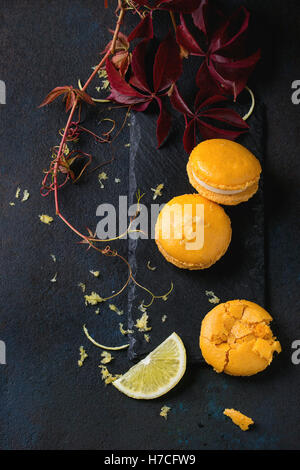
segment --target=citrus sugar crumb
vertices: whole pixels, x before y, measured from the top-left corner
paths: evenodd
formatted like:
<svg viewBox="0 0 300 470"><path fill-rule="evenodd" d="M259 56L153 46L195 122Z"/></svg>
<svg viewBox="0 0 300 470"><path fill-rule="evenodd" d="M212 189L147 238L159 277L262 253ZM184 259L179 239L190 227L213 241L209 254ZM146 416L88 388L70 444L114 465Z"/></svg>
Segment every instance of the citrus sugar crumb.
<svg viewBox="0 0 300 470"><path fill-rule="evenodd" d="M147 343L151 342L150 341L150 335L148 334L144 334L144 338Z"/></svg>
<svg viewBox="0 0 300 470"><path fill-rule="evenodd" d="M85 304L88 305L88 304L92 305L96 305L99 303L104 301L104 300L100 295L95 292L91 292L91 294L90 295L86 295L84 296L85 300Z"/></svg>
<svg viewBox="0 0 300 470"><path fill-rule="evenodd" d="M169 411L171 410L171 407L169 407L165 405L163 406L162 407L160 412L160 416L164 418L166 420L167 420Z"/></svg>
<svg viewBox="0 0 300 470"><path fill-rule="evenodd" d="M53 218L52 217L45 214L41 214L43 215L39 215L40 220L41 222L49 225L53 222Z"/></svg>
<svg viewBox="0 0 300 470"><path fill-rule="evenodd" d="M161 319L162 322L164 323L166 321L167 317L167 315L163 315Z"/></svg>
<svg viewBox="0 0 300 470"><path fill-rule="evenodd" d="M22 188L18 187L15 194L15 198L19 198L21 190L21 189Z"/></svg>
<svg viewBox="0 0 300 470"><path fill-rule="evenodd" d="M13 202L9 202L10 207L11 206L15 206L15 203Z"/></svg>
<svg viewBox="0 0 300 470"><path fill-rule="evenodd" d="M136 324L135 325L136 327L139 331L144 332L152 330L152 329L153 328L148 326L148 321L149 317L147 313L145 312L141 315L143 316L136 320Z"/></svg>
<svg viewBox="0 0 300 470"><path fill-rule="evenodd" d="M52 258L53 262L56 262L56 256L54 254L50 254L51 258Z"/></svg>
<svg viewBox="0 0 300 470"><path fill-rule="evenodd" d="M85 350L83 346L80 346L79 350L80 354L80 359L78 361L78 366L81 367L82 367L83 363L88 356L88 355Z"/></svg>

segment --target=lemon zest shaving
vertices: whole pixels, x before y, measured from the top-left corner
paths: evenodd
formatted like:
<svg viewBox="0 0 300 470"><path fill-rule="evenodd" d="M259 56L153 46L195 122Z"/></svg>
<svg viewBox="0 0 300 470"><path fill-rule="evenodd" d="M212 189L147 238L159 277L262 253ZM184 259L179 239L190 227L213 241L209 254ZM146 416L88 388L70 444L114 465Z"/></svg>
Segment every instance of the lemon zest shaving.
<svg viewBox="0 0 300 470"><path fill-rule="evenodd" d="M21 202L26 202L30 196L30 194L28 190L26 188L23 192L23 196Z"/></svg>
<svg viewBox="0 0 300 470"><path fill-rule="evenodd" d="M130 346L128 345L130 344L125 344L121 346L111 347L113 346L106 346L99 343L94 340L89 334L87 329L85 325L83 325L83 330L87 338L96 346L103 349L108 350L120 350L125 349Z"/></svg>
<svg viewBox="0 0 300 470"><path fill-rule="evenodd" d="M162 322L164 323L166 321L167 317L167 315L163 315L161 319Z"/></svg>
<svg viewBox="0 0 300 470"><path fill-rule="evenodd" d="M15 198L19 198L21 190L21 189L22 188L18 187L15 194Z"/></svg>
<svg viewBox="0 0 300 470"><path fill-rule="evenodd" d="M164 184L162 183L160 184L155 188L151 188L151 192L152 191L154 192L153 199L154 201L157 197L162 196L162 191L164 187Z"/></svg>
<svg viewBox="0 0 300 470"><path fill-rule="evenodd" d="M105 172L101 172L100 174L99 172L98 179L98 180L100 184L101 189L104 189L104 185L102 181L107 180L108 178L107 174Z"/></svg>
<svg viewBox="0 0 300 470"><path fill-rule="evenodd" d="M101 370L101 373L102 379L105 383L105 385L107 385L113 382L122 375L116 375L114 376L110 373L105 365L100 365L98 366Z"/></svg>
<svg viewBox="0 0 300 470"><path fill-rule="evenodd" d="M144 337L145 341L149 343L150 341L150 335L148 334L144 334Z"/></svg>
<svg viewBox="0 0 300 470"><path fill-rule="evenodd" d="M101 357L103 358L101 361L102 364L106 364L111 362L114 359L112 355L110 355L112 354L106 351L104 351L101 353Z"/></svg>
<svg viewBox="0 0 300 470"><path fill-rule="evenodd" d="M82 367L83 363L88 356L88 355L85 350L83 346L80 346L79 350L80 352L80 359L78 361L78 366L81 367Z"/></svg>
<svg viewBox="0 0 300 470"><path fill-rule="evenodd" d="M51 280L49 281L53 283L57 281L57 273L55 273L55 274Z"/></svg>
<svg viewBox="0 0 300 470"><path fill-rule="evenodd" d="M119 328L122 335L132 334L133 332L133 330L129 330L129 329L127 330L123 329L123 324L121 323L119 323Z"/></svg>
<svg viewBox="0 0 300 470"><path fill-rule="evenodd" d="M13 202L9 202L10 207L11 206L15 206L15 203Z"/></svg>
<svg viewBox="0 0 300 470"><path fill-rule="evenodd" d="M169 407L165 405L163 406L162 407L160 412L160 416L164 418L166 420L167 420L169 411L171 410L171 407Z"/></svg>
<svg viewBox="0 0 300 470"><path fill-rule="evenodd" d="M215 294L213 291L205 291L206 296L209 297L208 300L208 301L213 304L217 304L221 301L220 300Z"/></svg>
<svg viewBox="0 0 300 470"><path fill-rule="evenodd" d="M147 268L152 271L154 271L158 268L154 266L152 267L150 264L150 259L147 263Z"/></svg>
<svg viewBox="0 0 300 470"><path fill-rule="evenodd" d="M145 311L142 316L138 320L137 318L136 323L135 325L138 330L142 332L151 331L153 327L149 327L148 324L148 319L149 317L147 313Z"/></svg>
<svg viewBox="0 0 300 470"><path fill-rule="evenodd" d="M85 284L80 282L79 284L78 282L78 287L80 287L83 293L86 291L86 285Z"/></svg>
<svg viewBox="0 0 300 470"><path fill-rule="evenodd" d="M123 313L123 310L118 309L118 307L113 304L109 304L110 311L111 310L115 312L119 315L123 315L124 311Z"/></svg>
<svg viewBox="0 0 300 470"><path fill-rule="evenodd" d="M90 270L89 272L95 277L99 277L100 273L100 271L96 271Z"/></svg>
<svg viewBox="0 0 300 470"><path fill-rule="evenodd" d="M90 295L86 295L84 296L85 300L85 304L88 305L88 304L92 305L96 305L99 303L103 302L104 300L100 295L95 292L91 292L91 294Z"/></svg>
<svg viewBox="0 0 300 470"><path fill-rule="evenodd" d="M43 215L39 215L40 221L43 223L50 225L51 222L53 222L53 218L52 217L45 214L41 214Z"/></svg>
<svg viewBox="0 0 300 470"><path fill-rule="evenodd" d="M52 258L53 262L56 262L56 256L54 254L50 254L51 258Z"/></svg>

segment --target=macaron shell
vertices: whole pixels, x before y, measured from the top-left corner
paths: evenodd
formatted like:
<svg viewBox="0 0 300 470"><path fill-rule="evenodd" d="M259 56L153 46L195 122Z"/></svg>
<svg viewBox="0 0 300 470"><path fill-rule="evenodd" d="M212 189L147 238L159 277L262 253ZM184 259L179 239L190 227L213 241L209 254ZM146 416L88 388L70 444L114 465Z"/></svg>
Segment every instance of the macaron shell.
<svg viewBox="0 0 300 470"><path fill-rule="evenodd" d="M236 194L228 195L216 193L207 189L197 182L193 175L192 166L190 160L187 165L187 172L189 179L190 184L198 191L198 193L210 200L223 205L236 205L249 200L257 191L259 186L258 181L246 188L243 192Z"/></svg>
<svg viewBox="0 0 300 470"><path fill-rule="evenodd" d="M198 178L210 185L220 189L229 190L233 190L246 189L258 181L261 171L261 166L259 160L247 149L243 146L233 141L222 139L211 139L202 142L194 148L190 155L189 159L190 167Z"/></svg>
<svg viewBox="0 0 300 470"><path fill-rule="evenodd" d="M223 256L227 250L231 240L231 225L230 220L223 209L218 205L204 198L198 194L190 194L173 198L160 213L156 223L155 232L156 243L161 253L166 259L177 267L194 270L208 268ZM202 248L198 249L187 249L183 239L177 239L173 237L164 238L162 228L162 218L167 206L191 204L194 208L196 204L202 204L204 207L204 243Z"/></svg>
<svg viewBox="0 0 300 470"><path fill-rule="evenodd" d="M281 353L281 348L280 344L273 335L269 325L272 320L271 315L264 309L255 303L245 300L234 300L219 305L212 309L205 317L202 321L199 344L204 358L209 364L213 366L216 372L224 372L230 375L241 376L248 376L253 375L265 369L273 361L273 352Z"/></svg>

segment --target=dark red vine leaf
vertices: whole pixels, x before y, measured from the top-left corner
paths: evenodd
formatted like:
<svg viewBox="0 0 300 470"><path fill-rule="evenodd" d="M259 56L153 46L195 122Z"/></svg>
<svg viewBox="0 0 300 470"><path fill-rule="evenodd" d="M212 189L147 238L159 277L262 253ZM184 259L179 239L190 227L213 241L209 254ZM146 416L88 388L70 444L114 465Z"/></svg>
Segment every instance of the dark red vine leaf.
<svg viewBox="0 0 300 470"><path fill-rule="evenodd" d="M208 38L211 36L212 32L218 29L224 21L224 17L223 13L219 10L211 0L200 0L200 3L196 9L192 12L192 16L195 26Z"/></svg>
<svg viewBox="0 0 300 470"><path fill-rule="evenodd" d="M76 101L83 101L91 105L95 104L90 96L84 91L77 89L73 88L73 86L65 86L63 87L56 87L50 92L39 106L40 107L46 106L51 103L60 96L63 96L63 98L66 103L66 113L72 108Z"/></svg>
<svg viewBox="0 0 300 470"><path fill-rule="evenodd" d="M158 148L161 146L166 139L169 133L171 126L171 117L170 115L165 108L162 102L161 98L157 97L156 100L159 106L160 112L157 122L156 137L157 135Z"/></svg>
<svg viewBox="0 0 300 470"><path fill-rule="evenodd" d="M176 33L176 37L178 44L179 44L189 53L194 55L205 56L205 52L202 49L198 43L194 38L189 31L187 27L183 16L181 14L181 22L179 26L177 26Z"/></svg>
<svg viewBox="0 0 300 470"><path fill-rule="evenodd" d="M175 40L170 33L165 40L160 43L158 50L155 57L153 72L153 76L154 90L156 93L170 87L172 83L177 81L182 72L182 61L180 55L180 50L178 45Z"/></svg>
<svg viewBox="0 0 300 470"><path fill-rule="evenodd" d="M138 38L143 38L152 39L153 37L153 29L152 12L151 12L145 16L129 35L128 37L128 41L130 42L135 39Z"/></svg>
<svg viewBox="0 0 300 470"><path fill-rule="evenodd" d="M149 94L149 86L147 80L146 74L145 59L148 43L147 39L140 42L135 48L132 54L132 60L131 65L132 71L132 75L130 79L130 84L143 91Z"/></svg>
<svg viewBox="0 0 300 470"><path fill-rule="evenodd" d="M112 63L108 58L106 61L106 70L110 84L111 90L111 95L107 98L117 102L121 104L133 105L134 104L140 103L145 101L145 96L130 86L115 68Z"/></svg>
<svg viewBox="0 0 300 470"><path fill-rule="evenodd" d="M136 46L132 54L132 61L131 65L132 73L128 83L115 68L108 58L106 64L106 69L111 88L111 93L109 98L119 103L130 105L134 111L145 111L151 102L155 101L159 105L160 112L157 124L157 134L158 146L162 145L168 134L171 123L171 118L165 107L162 97L167 95L181 74L182 70L182 60L180 56L180 50L173 36L170 33L160 44L155 55L153 69L153 91L150 87L146 75L145 60L147 57L147 48L149 40L145 39Z"/></svg>
<svg viewBox="0 0 300 470"><path fill-rule="evenodd" d="M208 82L208 73L218 89L218 93L229 94L233 95L235 99L247 84L248 79L260 57L260 50L249 56L245 53L245 42L249 25L250 14L246 9L242 7L237 10L227 19L224 18L221 26L215 27L213 31L209 25L212 23L208 20L211 2L202 1L198 9L194 11L192 15L195 26L206 36L206 51L204 52L196 40L187 28L183 15L181 15L181 22L177 29L177 33L176 37L179 44L190 54L204 57L205 63L205 67L202 63L197 75L197 84ZM199 76L204 73L203 79ZM220 21L221 15L218 16Z"/></svg>
<svg viewBox="0 0 300 470"><path fill-rule="evenodd" d="M225 138L231 140L235 140L238 136L247 131L249 127L247 123L242 119L240 115L233 110L228 108L209 107L216 104L227 101L226 97L219 95L209 96L205 96L200 89L195 100L194 112L189 108L180 94L177 87L175 85L170 100L176 110L185 115L186 125L183 139L184 147L187 153L190 153L195 146L197 141L198 132L204 139L217 138ZM217 123L223 123L233 128L233 129L218 127L214 124Z"/></svg>

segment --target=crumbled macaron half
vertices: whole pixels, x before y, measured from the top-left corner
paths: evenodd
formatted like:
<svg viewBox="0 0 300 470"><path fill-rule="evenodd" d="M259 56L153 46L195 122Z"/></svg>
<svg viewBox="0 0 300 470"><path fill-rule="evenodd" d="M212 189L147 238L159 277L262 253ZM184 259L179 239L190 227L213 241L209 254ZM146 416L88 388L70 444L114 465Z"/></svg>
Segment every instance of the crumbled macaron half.
<svg viewBox="0 0 300 470"><path fill-rule="evenodd" d="M211 310L205 317L202 322L200 337L200 347L204 358L208 364L212 365L215 371L219 373L224 372L230 375L241 376L248 376L253 375L263 370L271 364L274 352L281 353L281 346L279 342L273 335L270 326L272 319L268 312L258 305L252 302L245 300L234 300L220 304Z"/></svg>

